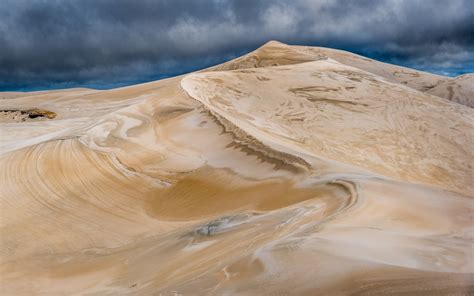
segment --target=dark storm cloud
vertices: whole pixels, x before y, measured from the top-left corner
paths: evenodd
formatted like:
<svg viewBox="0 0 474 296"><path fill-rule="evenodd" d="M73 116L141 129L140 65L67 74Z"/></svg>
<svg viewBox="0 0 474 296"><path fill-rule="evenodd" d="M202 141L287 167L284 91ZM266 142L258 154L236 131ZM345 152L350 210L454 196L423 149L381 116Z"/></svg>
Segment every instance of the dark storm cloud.
<svg viewBox="0 0 474 296"><path fill-rule="evenodd" d="M474 68L474 1L466 0L278 0L164 0L160 1L142 0L82 0L77 1L45 0L2 0L0 4L0 89L21 89L86 85L100 87L106 87L155 79L181 73L220 62L250 50L272 38L289 43L327 46L345 49L391 62L452 75L470 71Z"/></svg>

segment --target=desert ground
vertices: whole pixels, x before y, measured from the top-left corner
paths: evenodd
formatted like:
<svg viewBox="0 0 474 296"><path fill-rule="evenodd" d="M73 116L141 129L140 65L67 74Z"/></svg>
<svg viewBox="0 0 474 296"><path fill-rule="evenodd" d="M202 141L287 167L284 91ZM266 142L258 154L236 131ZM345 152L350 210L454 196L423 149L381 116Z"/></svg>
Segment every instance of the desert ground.
<svg viewBox="0 0 474 296"><path fill-rule="evenodd" d="M350 53L328 48L293 46L273 41L244 56L204 70L172 78L112 90L70 89L49 91L0 93L0 295L472 295L474 291L474 184L473 176L474 74L450 78L388 64Z"/></svg>

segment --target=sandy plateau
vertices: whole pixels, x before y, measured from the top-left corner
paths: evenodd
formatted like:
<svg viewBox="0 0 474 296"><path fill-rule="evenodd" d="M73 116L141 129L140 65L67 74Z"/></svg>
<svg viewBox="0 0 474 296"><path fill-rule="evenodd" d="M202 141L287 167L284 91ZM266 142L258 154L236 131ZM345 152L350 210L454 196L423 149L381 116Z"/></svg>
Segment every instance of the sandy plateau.
<svg viewBox="0 0 474 296"><path fill-rule="evenodd" d="M346 52L325 48L291 46L271 41L255 51L237 59L188 75L113 90L74 89L23 93L17 92L0 93L0 240L0 295L470 295L474 294L473 195L474 75L468 74L453 79L391 65Z"/></svg>

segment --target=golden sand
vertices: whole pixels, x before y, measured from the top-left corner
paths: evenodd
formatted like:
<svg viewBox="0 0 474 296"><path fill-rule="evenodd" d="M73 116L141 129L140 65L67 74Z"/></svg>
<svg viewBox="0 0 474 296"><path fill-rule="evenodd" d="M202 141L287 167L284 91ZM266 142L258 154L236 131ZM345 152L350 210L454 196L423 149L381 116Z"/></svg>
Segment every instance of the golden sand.
<svg viewBox="0 0 474 296"><path fill-rule="evenodd" d="M474 290L473 218L473 144L472 75L449 78L386 64L334 49L293 46L271 42L251 53L226 63L188 75L106 91L79 89L25 93L3 93L0 97L0 110L45 110L57 115L39 120L21 120L5 111L0 121L0 199L0 295L401 295L469 295Z"/></svg>

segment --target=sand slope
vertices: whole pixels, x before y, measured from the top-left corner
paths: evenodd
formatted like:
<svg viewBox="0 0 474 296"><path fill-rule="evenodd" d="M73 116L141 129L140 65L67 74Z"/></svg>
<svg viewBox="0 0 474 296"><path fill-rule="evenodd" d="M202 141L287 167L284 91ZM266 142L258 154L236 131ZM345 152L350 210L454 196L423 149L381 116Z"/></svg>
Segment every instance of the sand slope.
<svg viewBox="0 0 474 296"><path fill-rule="evenodd" d="M469 148L471 139L465 137L465 131L472 131L473 115L469 108L441 99L437 99L400 85L390 83L365 71L343 65L333 60L322 60L289 66L197 74L191 74L182 80L181 85L191 96L204 104L212 111L220 115L256 138L268 138L300 151L356 165L381 174L403 180L424 182L467 193L474 193L470 173L472 169L470 162L474 156Z"/></svg>
<svg viewBox="0 0 474 296"><path fill-rule="evenodd" d="M1 110L39 108L57 114L51 119L0 122L0 201L0 295L364 295L368 294L467 295L473 290L473 232L472 139L474 110L431 93L452 79L381 63L348 53L329 49L291 46L272 41L256 51L235 60L190 75L106 91L79 89L26 93L5 93L0 101Z"/></svg>
<svg viewBox="0 0 474 296"><path fill-rule="evenodd" d="M455 102L474 108L474 74L465 74L449 80L443 82L437 85L428 91L429 94L435 95L439 97L446 98Z"/></svg>
<svg viewBox="0 0 474 296"><path fill-rule="evenodd" d="M472 75L468 74L455 78L446 77L412 69L385 63L345 51L321 47L295 46L291 46L275 41L271 41L260 48L248 54L226 63L210 68L212 70L230 70L260 67L267 67L302 63L312 61L330 58L337 61L342 64L366 71L385 79L390 82L401 84L420 91L425 92L472 107L469 102L474 98L472 90ZM460 86L456 88L455 92L461 92L461 95L452 95L446 88L451 84L455 85L460 84Z"/></svg>

